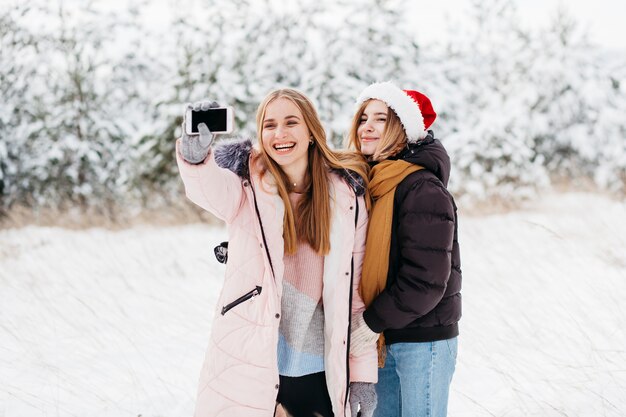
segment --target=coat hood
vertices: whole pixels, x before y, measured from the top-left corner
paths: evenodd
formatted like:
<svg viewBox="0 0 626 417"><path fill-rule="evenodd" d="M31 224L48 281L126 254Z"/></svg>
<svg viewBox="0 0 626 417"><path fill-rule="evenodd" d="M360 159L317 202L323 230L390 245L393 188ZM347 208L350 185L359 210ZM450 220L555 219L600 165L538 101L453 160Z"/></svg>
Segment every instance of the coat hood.
<svg viewBox="0 0 626 417"><path fill-rule="evenodd" d="M406 149L405 149L391 159L401 159L414 164L422 166L429 171L436 175L447 188L451 167L449 155L439 140L434 138L433 132L430 129L426 138L414 144L408 144Z"/></svg>
<svg viewBox="0 0 626 417"><path fill-rule="evenodd" d="M229 170L243 178L249 178L249 160L250 156L253 151L253 146L250 139L228 139L219 141L214 147L214 154L215 160L218 166ZM362 196L365 192L365 184L363 179L353 171L345 169L330 169L338 175L352 188L357 196Z"/></svg>

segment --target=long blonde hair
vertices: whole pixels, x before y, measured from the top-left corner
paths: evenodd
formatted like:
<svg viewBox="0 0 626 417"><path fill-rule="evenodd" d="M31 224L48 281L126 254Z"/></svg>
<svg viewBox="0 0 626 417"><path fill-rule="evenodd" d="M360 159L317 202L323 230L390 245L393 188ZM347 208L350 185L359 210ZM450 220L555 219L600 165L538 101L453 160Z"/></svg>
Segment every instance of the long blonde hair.
<svg viewBox="0 0 626 417"><path fill-rule="evenodd" d="M385 126L382 136L379 141L377 148L374 154L367 158L372 161L381 161L395 155L403 149L407 144L407 137L403 126L399 118L395 112L391 107L387 106L388 110ZM361 152L361 143L357 131L360 125L361 118L368 104L372 99L362 103L353 118L350 131L348 135L348 147Z"/></svg>
<svg viewBox="0 0 626 417"><path fill-rule="evenodd" d="M325 131L312 102L303 94L297 90L285 88L273 91L266 96L259 106L256 115L258 141L261 149L259 156L263 168L261 176L269 172L275 180L278 192L284 203L285 211L283 223L284 229L285 254L296 253L298 240L306 242L320 255L328 255L330 248L330 230L331 216L329 184L329 169L349 170L362 177L367 191L367 164L360 154L353 152L337 152L330 149L327 144ZM303 115L304 121L310 132L313 143L308 150L308 166L305 178L305 192L293 213L289 197L289 179L279 165L268 154L262 142L263 122L268 104L279 98L286 98L296 105Z"/></svg>

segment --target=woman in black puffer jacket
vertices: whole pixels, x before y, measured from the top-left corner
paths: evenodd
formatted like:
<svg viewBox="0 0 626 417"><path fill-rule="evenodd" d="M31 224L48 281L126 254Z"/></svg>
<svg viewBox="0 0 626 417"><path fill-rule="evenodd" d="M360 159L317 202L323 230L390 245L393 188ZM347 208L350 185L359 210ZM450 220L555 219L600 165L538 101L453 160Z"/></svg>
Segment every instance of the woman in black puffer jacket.
<svg viewBox="0 0 626 417"><path fill-rule="evenodd" d="M446 416L449 388L456 364L458 325L461 314L461 274L459 248L457 238L457 209L453 198L446 188L450 171L449 157L441 144L428 129L436 116L429 99L417 91L401 90L390 82L371 84L357 98L358 107L349 136L350 144L367 157L372 167L370 175L370 191L374 199L370 220L360 293L368 307L362 315L353 318L353 341L379 341L379 379L376 389L379 401L374 416L396 417Z"/></svg>

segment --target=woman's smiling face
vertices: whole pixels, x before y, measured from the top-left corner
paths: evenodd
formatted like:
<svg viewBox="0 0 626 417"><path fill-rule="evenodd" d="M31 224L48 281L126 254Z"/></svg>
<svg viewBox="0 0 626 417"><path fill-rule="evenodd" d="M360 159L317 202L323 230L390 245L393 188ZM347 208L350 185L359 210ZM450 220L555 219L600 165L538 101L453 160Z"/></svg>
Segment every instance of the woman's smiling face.
<svg viewBox="0 0 626 417"><path fill-rule="evenodd" d="M265 115L262 124L262 143L265 150L271 159L284 169L293 166L298 166L302 164L306 167L308 163L308 155L310 132L306 124L301 111L292 101L284 97L280 97L267 104L265 111Z"/></svg>
<svg viewBox="0 0 626 417"><path fill-rule="evenodd" d="M386 126L388 110L388 106L382 101L373 99L369 101L364 110L359 122L359 126L357 130L357 134L361 147L361 151L364 155L369 156L373 155L375 152L382 136Z"/></svg>

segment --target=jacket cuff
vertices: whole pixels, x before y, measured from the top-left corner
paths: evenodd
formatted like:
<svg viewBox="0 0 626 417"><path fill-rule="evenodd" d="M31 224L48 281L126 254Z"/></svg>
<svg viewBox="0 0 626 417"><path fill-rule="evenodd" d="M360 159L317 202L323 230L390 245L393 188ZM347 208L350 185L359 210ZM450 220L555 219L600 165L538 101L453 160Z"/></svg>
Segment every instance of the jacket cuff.
<svg viewBox="0 0 626 417"><path fill-rule="evenodd" d="M351 363L350 368L350 383L357 382L373 383L377 383L378 378L377 357L375 357L373 362L374 366L357 366L353 363Z"/></svg>
<svg viewBox="0 0 626 417"><path fill-rule="evenodd" d="M376 333L382 333L386 327L384 323L375 313L372 308L368 308L363 314L363 318L366 324L370 329Z"/></svg>
<svg viewBox="0 0 626 417"><path fill-rule="evenodd" d="M357 357L350 355L350 365L349 369L350 371L349 382L357 382L376 383L378 379L378 353L373 343L371 350Z"/></svg>

